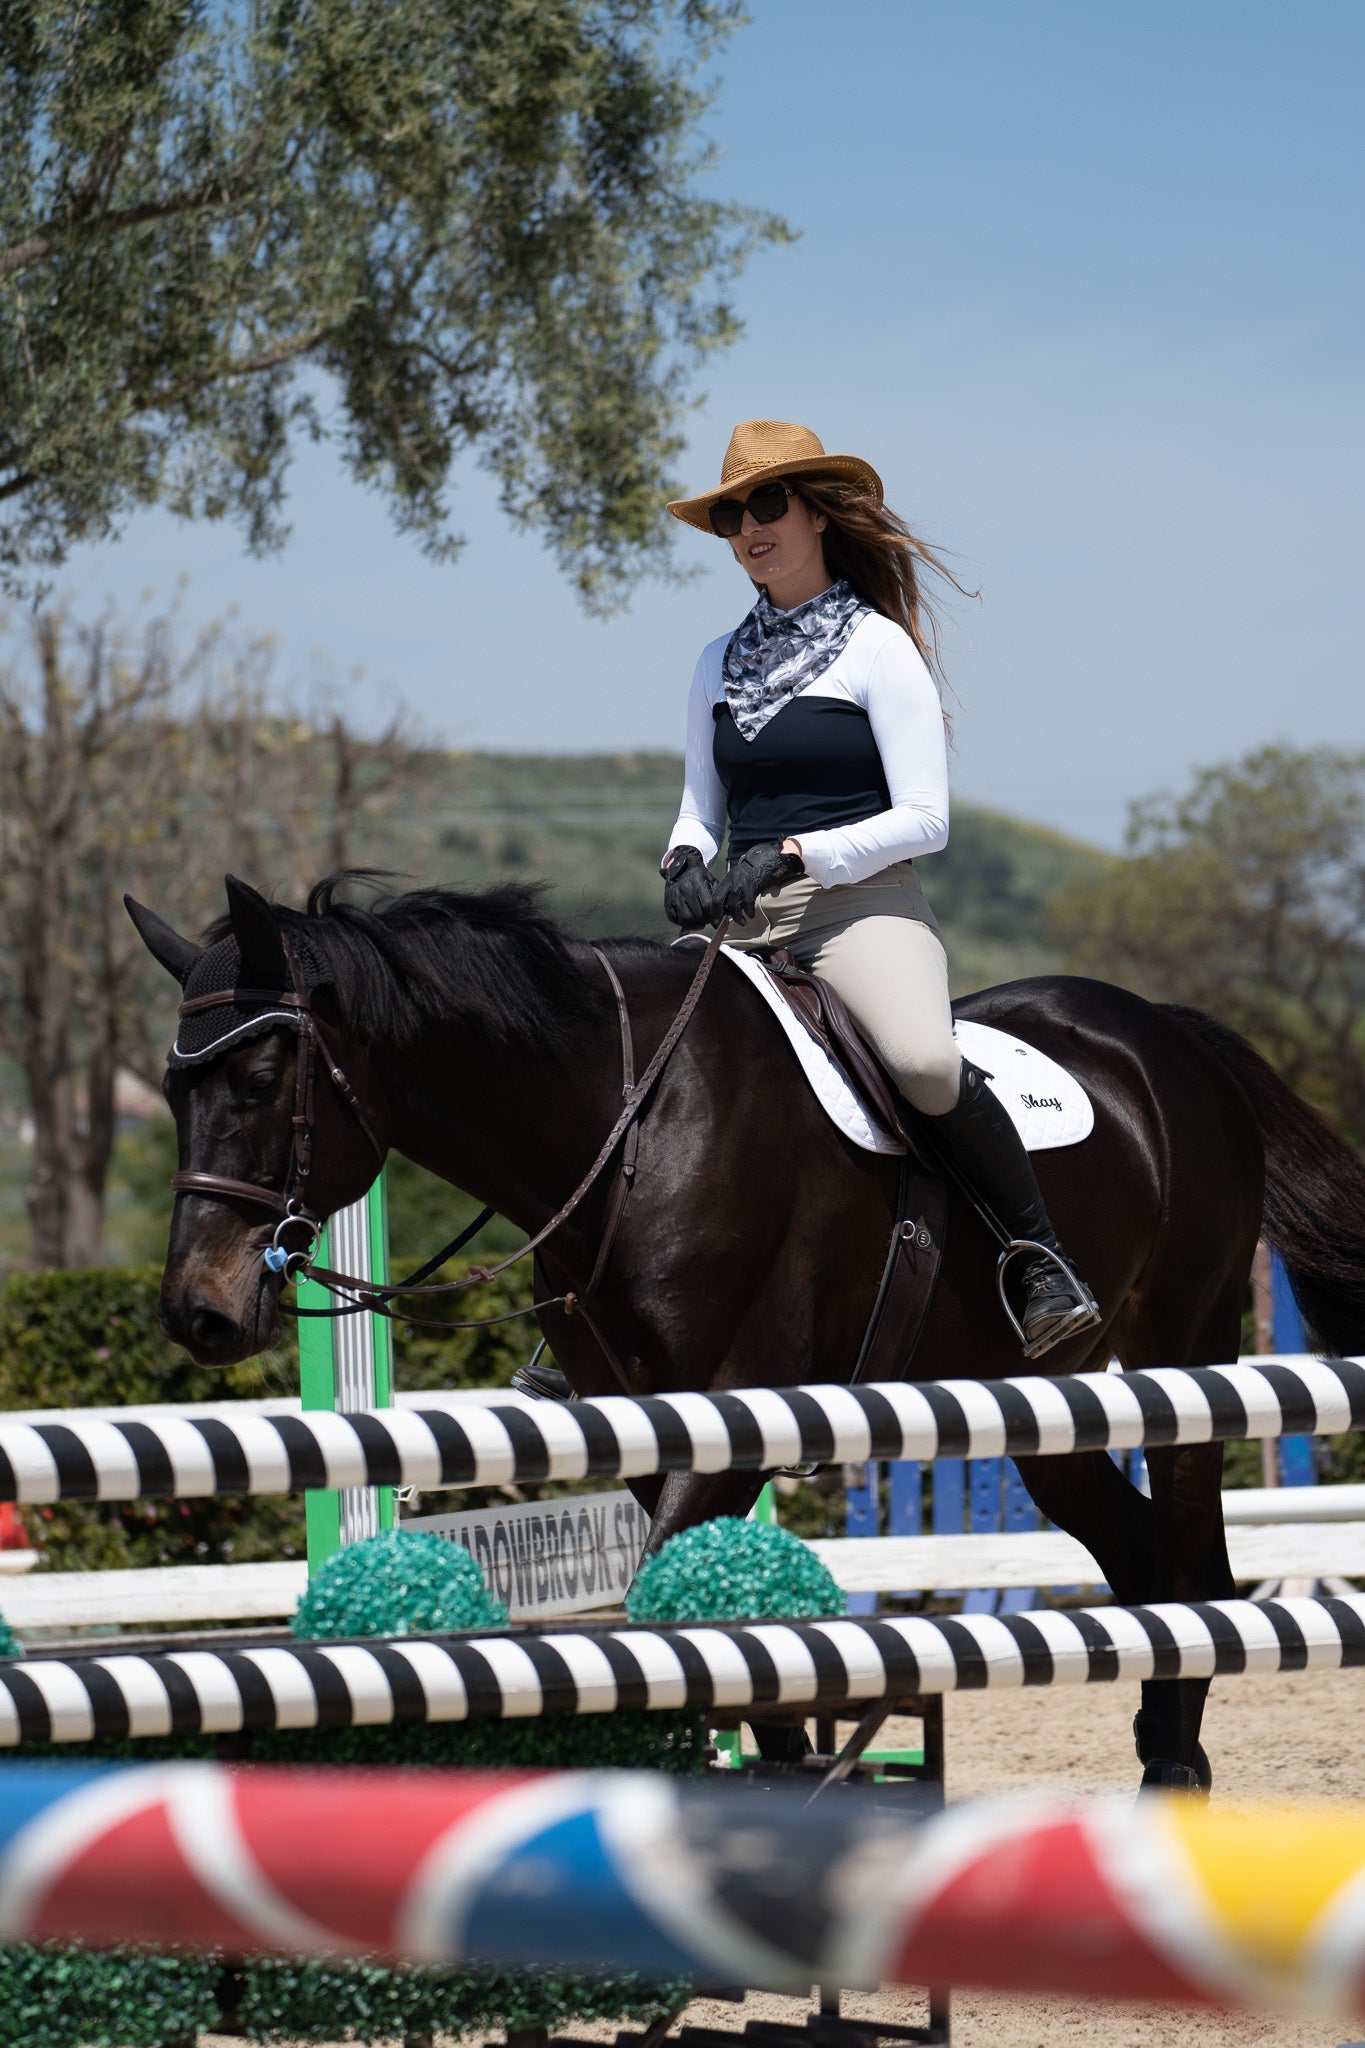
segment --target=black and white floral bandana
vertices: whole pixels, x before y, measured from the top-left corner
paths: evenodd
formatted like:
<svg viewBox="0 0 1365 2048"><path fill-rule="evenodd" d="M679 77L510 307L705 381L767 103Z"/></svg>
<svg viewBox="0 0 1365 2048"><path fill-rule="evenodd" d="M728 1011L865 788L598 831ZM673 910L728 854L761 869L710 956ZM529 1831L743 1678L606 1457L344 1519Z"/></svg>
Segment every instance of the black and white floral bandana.
<svg viewBox="0 0 1365 2048"><path fill-rule="evenodd" d="M721 668L726 699L737 729L746 741L753 741L769 720L793 697L832 666L860 620L871 610L842 578L825 591L789 611L780 611L763 592L728 643Z"/></svg>

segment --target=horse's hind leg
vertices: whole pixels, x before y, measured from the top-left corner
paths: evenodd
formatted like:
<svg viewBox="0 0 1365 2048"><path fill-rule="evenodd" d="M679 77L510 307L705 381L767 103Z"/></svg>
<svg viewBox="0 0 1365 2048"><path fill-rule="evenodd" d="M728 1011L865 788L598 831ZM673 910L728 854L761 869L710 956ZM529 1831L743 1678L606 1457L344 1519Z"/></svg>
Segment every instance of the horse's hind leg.
<svg viewBox="0 0 1365 2048"><path fill-rule="evenodd" d="M1147 1456L1157 1542L1154 1600L1198 1601L1231 1597L1236 1590L1227 1553L1221 1503L1222 1443L1149 1450ZM1208 1790L1212 1773L1199 1736L1210 1679L1143 1682L1141 1709L1133 1724L1138 1754L1144 1766L1143 1786Z"/></svg>
<svg viewBox="0 0 1365 2048"><path fill-rule="evenodd" d="M1192 1602L1231 1597L1235 1591L1226 1545L1221 1501L1222 1443L1148 1449L1147 1465L1151 1489L1155 1551L1153 1582L1147 1600ZM1210 1680L1145 1681L1134 1731L1145 1786L1207 1791L1211 1783L1211 1767L1198 1739ZM1181 1340L1136 1318L1120 1351L1125 1370L1176 1364L1188 1366L1229 1362L1238 1356L1243 1280L1227 1281L1209 1310Z"/></svg>
<svg viewBox="0 0 1365 2048"><path fill-rule="evenodd" d="M1031 1497L1043 1515L1086 1547L1098 1563L1117 1600L1129 1606L1150 1598L1155 1578L1156 1553L1152 1503L1134 1487L1106 1452L1089 1452L1064 1456L1021 1456L1015 1461Z"/></svg>
<svg viewBox="0 0 1365 2048"><path fill-rule="evenodd" d="M1018 1459L1021 1475L1041 1512L1088 1548L1117 1599L1130 1607L1160 1599L1203 1599L1223 1596L1232 1590L1221 1521L1221 1445L1198 1445L1179 1450L1151 1450L1147 1457L1153 1498L1142 1497L1105 1453ZM1205 1790L1211 1781L1208 1762L1197 1738L1209 1682L1205 1680L1146 1681L1134 1730L1145 1783Z"/></svg>

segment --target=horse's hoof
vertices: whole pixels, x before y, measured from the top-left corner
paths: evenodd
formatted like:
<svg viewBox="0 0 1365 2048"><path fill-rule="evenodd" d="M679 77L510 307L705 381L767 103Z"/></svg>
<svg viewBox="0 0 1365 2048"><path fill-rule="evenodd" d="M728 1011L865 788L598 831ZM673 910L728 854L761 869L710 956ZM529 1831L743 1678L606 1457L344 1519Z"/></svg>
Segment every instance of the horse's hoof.
<svg viewBox="0 0 1365 2048"><path fill-rule="evenodd" d="M1183 1764L1171 1759L1153 1758L1148 1761L1144 1769L1140 1793L1157 1791L1183 1794L1207 1799L1211 1781L1211 1774L1201 1749L1199 1755L1205 1773L1202 1777L1198 1768Z"/></svg>
<svg viewBox="0 0 1365 2048"><path fill-rule="evenodd" d="M803 1725L767 1724L754 1721L749 1723L762 1761L799 1765L806 1756L812 1753L812 1745Z"/></svg>
<svg viewBox="0 0 1365 2048"><path fill-rule="evenodd" d="M1149 1717L1144 1710L1139 1710L1133 1720L1133 1731L1138 1758L1145 1766L1151 1761L1154 1742L1152 1733L1153 1717ZM1212 1772L1208 1757L1200 1744L1196 1743L1192 1765L1198 1788L1206 1792L1212 1787Z"/></svg>

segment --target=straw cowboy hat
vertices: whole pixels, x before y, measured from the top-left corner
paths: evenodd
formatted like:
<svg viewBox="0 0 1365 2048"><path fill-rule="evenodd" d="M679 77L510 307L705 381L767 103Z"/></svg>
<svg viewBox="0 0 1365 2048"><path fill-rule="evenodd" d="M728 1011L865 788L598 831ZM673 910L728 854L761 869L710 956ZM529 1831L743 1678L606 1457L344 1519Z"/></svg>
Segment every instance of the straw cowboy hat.
<svg viewBox="0 0 1365 2048"><path fill-rule="evenodd" d="M674 517L710 534L709 508L719 499L738 493L746 496L749 489L766 479L818 475L862 485L880 506L883 500L882 480L867 462L851 455L827 455L818 437L806 427L786 422L761 420L744 422L734 430L724 458L720 487L693 498L668 503L667 509Z"/></svg>

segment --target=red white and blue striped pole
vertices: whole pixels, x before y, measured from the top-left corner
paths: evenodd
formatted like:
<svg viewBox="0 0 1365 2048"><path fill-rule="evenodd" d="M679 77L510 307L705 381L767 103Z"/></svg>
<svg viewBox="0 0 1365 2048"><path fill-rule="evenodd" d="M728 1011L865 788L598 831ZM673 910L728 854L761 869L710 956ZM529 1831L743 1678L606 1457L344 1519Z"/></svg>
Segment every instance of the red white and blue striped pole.
<svg viewBox="0 0 1365 2048"><path fill-rule="evenodd" d="M176 1763L132 1768L13 1764L0 1769L0 1939L179 1945L227 1953L320 1953L617 1971L805 1992L813 1982L866 1989L884 1982L1153 2001L1365 2012L1365 1809L1240 1814L1164 1797L1100 1799L1073 1805L1031 1795L902 1820L853 1797L815 1804L745 1788L691 1788L661 1776L625 1773L494 1774L271 1769Z"/></svg>

